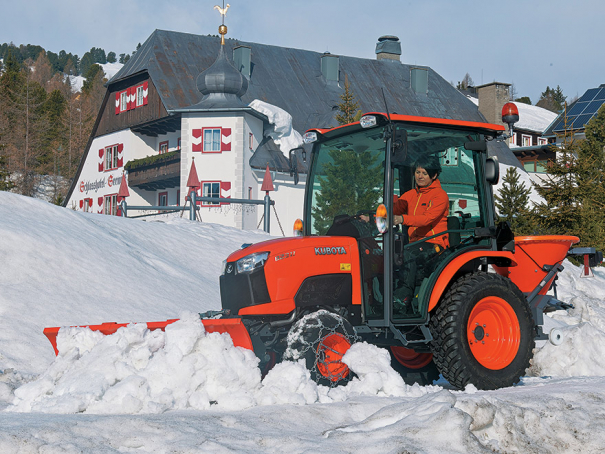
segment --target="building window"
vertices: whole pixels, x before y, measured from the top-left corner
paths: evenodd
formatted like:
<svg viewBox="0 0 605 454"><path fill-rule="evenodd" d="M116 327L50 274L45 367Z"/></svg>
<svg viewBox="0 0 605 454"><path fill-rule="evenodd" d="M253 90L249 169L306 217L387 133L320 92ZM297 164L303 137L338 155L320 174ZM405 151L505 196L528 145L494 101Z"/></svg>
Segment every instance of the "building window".
<svg viewBox="0 0 605 454"><path fill-rule="evenodd" d="M118 153L119 155L118 145L114 145L105 148L105 158L104 162L105 164L104 171L112 170L118 168Z"/></svg>
<svg viewBox="0 0 605 454"><path fill-rule="evenodd" d="M516 135L517 134L513 133L511 138L509 140L509 144L513 146L517 145L516 140Z"/></svg>
<svg viewBox="0 0 605 454"><path fill-rule="evenodd" d="M532 137L529 135L522 134L522 147L528 147L532 145Z"/></svg>
<svg viewBox="0 0 605 454"><path fill-rule="evenodd" d="M548 140L545 138L540 137L539 139L538 137L538 145L546 145L548 144Z"/></svg>
<svg viewBox="0 0 605 454"><path fill-rule="evenodd" d="M181 148L181 139L180 136L177 140L177 150L179 150L180 152Z"/></svg>
<svg viewBox="0 0 605 454"><path fill-rule="evenodd" d="M252 151L253 151L254 139L254 137L252 133L249 133L249 150Z"/></svg>
<svg viewBox="0 0 605 454"><path fill-rule="evenodd" d="M180 206L180 190L177 190L176 197L176 205L179 206Z"/></svg>
<svg viewBox="0 0 605 454"><path fill-rule="evenodd" d="M221 128L209 128L203 130L203 152L221 152Z"/></svg>
<svg viewBox="0 0 605 454"><path fill-rule="evenodd" d="M539 173L547 173L547 171L548 161L537 161L536 164L536 172Z"/></svg>
<svg viewBox="0 0 605 454"><path fill-rule="evenodd" d="M144 101L144 89L143 85L139 85L141 86L136 87L136 106L138 107L143 105Z"/></svg>
<svg viewBox="0 0 605 454"><path fill-rule="evenodd" d="M216 198L220 197L220 187L221 185L219 181L215 181L213 182L202 182L202 197L212 197ZM221 204L218 202L202 202L203 205L218 206Z"/></svg>
<svg viewBox="0 0 605 454"><path fill-rule="evenodd" d="M162 192L158 194L158 206L168 206L168 193L166 192Z"/></svg>
<svg viewBox="0 0 605 454"><path fill-rule="evenodd" d="M168 141L164 141L159 144L159 154L163 154L168 152L169 147L169 143Z"/></svg>
<svg viewBox="0 0 605 454"><path fill-rule="evenodd" d="M89 198L85 199L84 198L83 205L83 211L85 212L89 212L91 208L91 204L90 203L92 199L87 199Z"/></svg>
<svg viewBox="0 0 605 454"><path fill-rule="evenodd" d="M535 172L535 162L533 161L525 161L524 163L523 161L524 169L528 172Z"/></svg>
<svg viewBox="0 0 605 454"><path fill-rule="evenodd" d="M124 91L120 93L120 112L123 112L128 110L128 92L126 91Z"/></svg>
<svg viewBox="0 0 605 454"><path fill-rule="evenodd" d="M114 195L106 195L104 198L104 214L107 215L113 215L113 216L117 215L117 194L112 194Z"/></svg>

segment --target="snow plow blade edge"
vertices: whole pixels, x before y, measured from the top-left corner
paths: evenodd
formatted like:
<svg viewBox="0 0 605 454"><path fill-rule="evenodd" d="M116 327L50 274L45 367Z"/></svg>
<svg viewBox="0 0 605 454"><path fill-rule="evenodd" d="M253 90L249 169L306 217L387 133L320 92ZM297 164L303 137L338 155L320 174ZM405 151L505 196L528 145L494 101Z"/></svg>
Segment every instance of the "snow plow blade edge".
<svg viewBox="0 0 605 454"><path fill-rule="evenodd" d="M240 318L228 318L226 319L201 319L205 329L208 333L216 332L229 334L233 342L234 346L237 346L253 350L251 338ZM116 332L120 328L130 325L132 323L125 323L107 322L99 325L83 325L77 327L88 328L94 331L98 331L105 335L110 335ZM57 338L58 333L61 327L48 327L43 330L44 335L47 337L52 345L56 355L58 355ZM180 319L171 319L166 321L156 322L146 322L148 330L165 330L166 326L179 320Z"/></svg>

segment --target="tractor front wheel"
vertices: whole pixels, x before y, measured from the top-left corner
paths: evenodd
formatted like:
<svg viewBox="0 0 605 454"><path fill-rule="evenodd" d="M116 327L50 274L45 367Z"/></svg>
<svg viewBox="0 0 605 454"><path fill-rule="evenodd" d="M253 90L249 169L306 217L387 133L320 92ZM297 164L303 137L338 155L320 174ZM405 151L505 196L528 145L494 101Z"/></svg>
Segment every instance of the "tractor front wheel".
<svg viewBox="0 0 605 454"><path fill-rule="evenodd" d="M341 316L325 310L319 310L303 317L291 327L287 337L287 348L283 359L297 360L304 359L307 367L311 374L311 378L319 384L333 387L347 383L352 377L352 373L346 364L342 362L343 356L357 339L355 331L351 324Z"/></svg>
<svg viewBox="0 0 605 454"><path fill-rule="evenodd" d="M525 298L518 288L509 280L499 275L480 272L464 276L452 285L436 309L430 324L430 329L433 339L431 346L437 368L452 385L460 389L471 383L479 389L494 389L511 386L519 381L529 366L535 344L535 325L528 305Z"/></svg>

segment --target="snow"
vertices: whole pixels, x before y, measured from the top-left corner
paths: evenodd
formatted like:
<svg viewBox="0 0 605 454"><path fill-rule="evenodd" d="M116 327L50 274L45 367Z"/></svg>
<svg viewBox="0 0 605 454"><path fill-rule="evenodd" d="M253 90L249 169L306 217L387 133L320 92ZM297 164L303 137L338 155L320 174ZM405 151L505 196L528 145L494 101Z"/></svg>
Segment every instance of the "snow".
<svg viewBox="0 0 605 454"><path fill-rule="evenodd" d="M508 169L512 167L516 170L519 177L519 184L525 184L525 188L530 190L529 199L530 208L545 201L538 193L534 184L541 184L540 177L538 174L531 175L523 169L515 166L499 163L499 167L500 177L498 183L494 186L493 191L496 196L499 193L503 186L505 177Z"/></svg>
<svg viewBox="0 0 605 454"><path fill-rule="evenodd" d="M282 361L262 380L253 353L233 345L228 335L206 332L196 313L220 307L218 283L222 260L242 244L271 238L264 233L189 221L176 216L148 222L78 212L10 193L0 192L0 368L0 452L193 452L216 453L247 452L295 453L330 452L515 453L602 452L605 442L605 270L594 268L594 278L580 278L581 270L567 261L559 279L558 296L576 307L547 316L546 330L557 327L564 335L560 346L539 342L532 367L518 386L494 391L480 391L471 386L457 392L442 380L429 387L407 386L391 368L387 351L365 343L355 343L344 360L357 375L348 385L332 389L314 384L302 362ZM44 327L116 322L165 320L180 318L163 331L148 331L144 323L132 324L107 337L81 327L59 331L60 354L57 358L42 331Z"/></svg>
<svg viewBox="0 0 605 454"><path fill-rule="evenodd" d="M298 147L303 144L302 136L296 130L292 128L292 118L290 114L283 109L260 100L256 99L248 105L255 110L267 116L269 123L273 125L273 130L269 131L265 131L264 135L272 138L281 151L285 156L289 156L290 150Z"/></svg>
<svg viewBox="0 0 605 454"><path fill-rule="evenodd" d="M114 75L124 66L120 63L107 63L105 64L99 64L102 68L105 74L105 78L110 81ZM72 87L72 91L75 93L81 91L83 84L86 79L82 76L76 76L70 75L66 77L68 77Z"/></svg>
<svg viewBox="0 0 605 454"><path fill-rule="evenodd" d="M521 129L531 131L542 134L558 115L546 109L540 107L518 102L514 102L519 112L519 121L514 126L515 129Z"/></svg>

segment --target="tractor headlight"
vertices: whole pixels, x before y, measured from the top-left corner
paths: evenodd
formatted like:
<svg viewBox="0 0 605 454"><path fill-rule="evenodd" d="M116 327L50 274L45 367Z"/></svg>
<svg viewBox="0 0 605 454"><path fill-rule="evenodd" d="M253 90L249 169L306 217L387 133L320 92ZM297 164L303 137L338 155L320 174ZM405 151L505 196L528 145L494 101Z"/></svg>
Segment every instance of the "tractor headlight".
<svg viewBox="0 0 605 454"><path fill-rule="evenodd" d="M236 263L237 273L249 273L259 268L263 267L269 255L269 252L262 252L258 253L251 254L240 259Z"/></svg>

